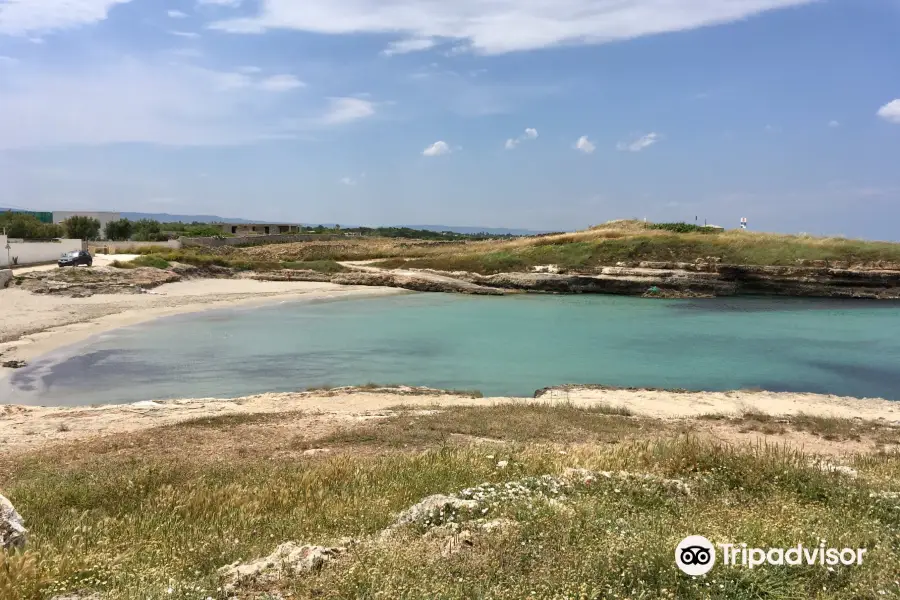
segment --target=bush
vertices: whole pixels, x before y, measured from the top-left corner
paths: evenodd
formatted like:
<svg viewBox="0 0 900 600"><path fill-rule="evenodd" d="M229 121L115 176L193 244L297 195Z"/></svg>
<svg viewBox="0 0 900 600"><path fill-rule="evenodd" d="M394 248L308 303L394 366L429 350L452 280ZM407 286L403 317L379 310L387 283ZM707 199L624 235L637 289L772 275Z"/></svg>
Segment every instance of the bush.
<svg viewBox="0 0 900 600"><path fill-rule="evenodd" d="M63 227L65 228L67 236L71 239L92 240L98 240L101 227L100 221L95 218L84 216L73 216L63 221Z"/></svg>
<svg viewBox="0 0 900 600"><path fill-rule="evenodd" d="M131 269L141 267L150 267L160 269L166 269L170 267L170 263L160 256L152 255L143 255L131 261L122 262L117 260L112 262L111 266L116 268Z"/></svg>
<svg viewBox="0 0 900 600"><path fill-rule="evenodd" d="M664 230L679 233L720 233L721 230L713 227L703 226L681 222L677 222L675 223L656 223L648 225L648 229Z"/></svg>
<svg viewBox="0 0 900 600"><path fill-rule="evenodd" d="M168 240L168 236L161 231L161 225L158 221L149 219L142 219L135 222L133 226L133 232L132 239L136 241L164 241Z"/></svg>

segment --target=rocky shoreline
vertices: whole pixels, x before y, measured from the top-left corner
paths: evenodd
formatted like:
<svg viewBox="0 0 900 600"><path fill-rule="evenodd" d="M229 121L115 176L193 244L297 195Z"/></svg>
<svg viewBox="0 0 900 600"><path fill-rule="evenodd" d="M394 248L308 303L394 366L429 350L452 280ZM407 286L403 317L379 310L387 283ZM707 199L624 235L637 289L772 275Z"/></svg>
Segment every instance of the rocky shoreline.
<svg viewBox="0 0 900 600"><path fill-rule="evenodd" d="M551 265L539 272L481 275L476 273L410 269L393 270L350 265L350 271L332 274L306 270L284 270L249 272L239 272L223 267L200 268L187 265L177 265L165 270L149 268L123 269L104 267L88 270L69 269L28 273L13 279L9 284L36 293L65 295L74 297L115 293L143 293L162 284L187 279L210 278L242 278L263 281L290 281L327 282L343 285L396 287L415 291L491 295L522 293L600 294L663 298L727 297L744 295L821 298L878 299L900 299L900 265L869 267L842 265L757 266L721 264L713 261L690 263L643 262L599 268L589 273L566 273Z"/></svg>

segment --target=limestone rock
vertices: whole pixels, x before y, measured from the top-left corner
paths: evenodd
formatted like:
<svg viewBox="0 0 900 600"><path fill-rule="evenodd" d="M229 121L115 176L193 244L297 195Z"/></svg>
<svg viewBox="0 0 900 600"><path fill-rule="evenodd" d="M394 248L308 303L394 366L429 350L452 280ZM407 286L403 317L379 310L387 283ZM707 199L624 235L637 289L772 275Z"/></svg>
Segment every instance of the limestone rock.
<svg viewBox="0 0 900 600"><path fill-rule="evenodd" d="M466 500L439 494L426 497L426 498L402 512L396 520L395 525L400 526L416 524L429 524L438 525L448 520L452 516L462 511L472 511L478 507L478 502L473 500Z"/></svg>
<svg viewBox="0 0 900 600"><path fill-rule="evenodd" d="M25 546L27 535L27 530L24 526L24 520L15 509L10 501L2 495L0 495L0 549L17 549Z"/></svg>
<svg viewBox="0 0 900 600"><path fill-rule="evenodd" d="M270 583L291 576L319 569L338 555L346 551L345 547L327 547L287 542L278 546L273 553L268 556L246 563L237 562L219 569L218 573L224 581L226 591L232 591L238 586L249 583Z"/></svg>

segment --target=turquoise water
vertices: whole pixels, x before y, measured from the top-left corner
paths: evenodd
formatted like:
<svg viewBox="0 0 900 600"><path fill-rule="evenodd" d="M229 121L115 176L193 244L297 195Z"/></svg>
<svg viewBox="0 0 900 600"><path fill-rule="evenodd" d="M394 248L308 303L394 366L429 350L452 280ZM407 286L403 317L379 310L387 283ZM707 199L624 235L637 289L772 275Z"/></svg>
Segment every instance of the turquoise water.
<svg viewBox="0 0 900 600"><path fill-rule="evenodd" d="M741 298L689 301L657 301L611 296L520 296L493 298L435 294L408 295L321 303L296 302L249 310L230 310L168 318L112 332L43 358L0 384L0 403L79 405L187 397L232 397L267 391L291 391L313 386L388 383L480 390L486 395L530 396L537 388L566 383L580 383L716 390L759 388L781 391L804 391L900 399L900 303Z"/></svg>

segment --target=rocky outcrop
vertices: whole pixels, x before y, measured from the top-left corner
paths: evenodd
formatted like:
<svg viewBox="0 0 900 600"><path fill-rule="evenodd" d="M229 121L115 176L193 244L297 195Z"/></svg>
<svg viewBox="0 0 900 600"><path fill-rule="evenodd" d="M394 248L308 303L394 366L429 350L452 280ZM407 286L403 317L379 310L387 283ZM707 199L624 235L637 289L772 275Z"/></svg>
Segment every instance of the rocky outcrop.
<svg viewBox="0 0 900 600"><path fill-rule="evenodd" d="M354 271L356 272L340 273L331 277L331 282L344 285L383 286L394 287L425 292L442 292L484 295L504 295L503 291L498 288L503 286L484 286L468 281L442 276L433 276L409 274L403 272L379 271Z"/></svg>
<svg viewBox="0 0 900 600"><path fill-rule="evenodd" d="M24 547L27 537L27 531L24 525L24 521L8 499L0 494L0 549L18 549Z"/></svg>
<svg viewBox="0 0 900 600"><path fill-rule="evenodd" d="M7 287L10 282L13 278L13 274L12 270L8 269L0 269L0 289Z"/></svg>
<svg viewBox="0 0 900 600"><path fill-rule="evenodd" d="M560 293L592 293L656 297L661 298L706 296L767 295L808 297L894 299L900 298L900 270L869 268L837 268L830 266L793 266L789 267L725 265L711 261L695 263L641 263L598 268L594 273L581 274L561 273L505 273L487 276L469 273L447 273L428 271L433 274L459 278L481 286L524 291Z"/></svg>
<svg viewBox="0 0 900 600"><path fill-rule="evenodd" d="M251 584L262 585L319 569L334 558L346 551L346 547L327 547L287 542L278 546L273 553L268 556L246 563L237 562L219 569L218 574L223 579L225 592L230 592L240 586Z"/></svg>
<svg viewBox="0 0 900 600"><path fill-rule="evenodd" d="M181 280L182 276L174 271L150 268L121 269L110 267L76 268L78 267L25 273L17 277L19 288L42 294L53 294L74 297L85 297L98 294L140 293L144 290L153 288L163 284Z"/></svg>

